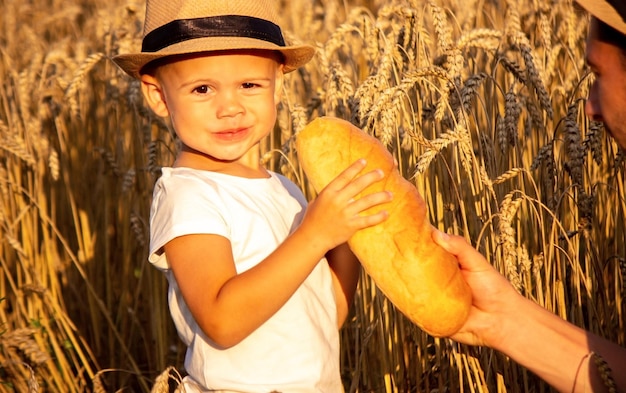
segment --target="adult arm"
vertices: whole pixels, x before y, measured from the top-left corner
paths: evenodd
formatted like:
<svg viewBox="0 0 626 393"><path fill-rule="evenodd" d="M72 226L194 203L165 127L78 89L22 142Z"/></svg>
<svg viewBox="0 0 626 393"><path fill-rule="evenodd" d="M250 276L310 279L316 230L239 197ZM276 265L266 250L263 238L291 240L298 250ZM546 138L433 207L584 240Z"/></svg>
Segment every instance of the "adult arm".
<svg viewBox="0 0 626 393"><path fill-rule="evenodd" d="M518 293L503 276L492 267L483 256L461 237L447 235L435 230L432 238L442 247L457 257L464 277L472 290L473 302L469 317L464 326L451 338L462 343L487 346L496 349L535 373L556 389L563 392L602 392L608 390L600 375L592 353L599 355L612 370L611 375L619 392L626 391L626 349L599 336L584 330L566 321Z"/></svg>

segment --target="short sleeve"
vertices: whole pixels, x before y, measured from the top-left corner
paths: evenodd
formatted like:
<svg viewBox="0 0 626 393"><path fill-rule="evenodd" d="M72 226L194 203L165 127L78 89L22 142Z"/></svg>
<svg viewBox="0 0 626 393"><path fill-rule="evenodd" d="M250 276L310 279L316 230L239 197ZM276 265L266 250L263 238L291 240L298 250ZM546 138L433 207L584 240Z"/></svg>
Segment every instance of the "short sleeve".
<svg viewBox="0 0 626 393"><path fill-rule="evenodd" d="M163 246L172 239L180 236L192 234L215 234L229 238L230 230L227 223L231 221L224 215L228 214L228 210L223 204L215 183L190 176L172 176L164 175L157 182L154 189L150 217L150 248L149 261L158 268L164 270L169 269L169 265L163 252Z"/></svg>

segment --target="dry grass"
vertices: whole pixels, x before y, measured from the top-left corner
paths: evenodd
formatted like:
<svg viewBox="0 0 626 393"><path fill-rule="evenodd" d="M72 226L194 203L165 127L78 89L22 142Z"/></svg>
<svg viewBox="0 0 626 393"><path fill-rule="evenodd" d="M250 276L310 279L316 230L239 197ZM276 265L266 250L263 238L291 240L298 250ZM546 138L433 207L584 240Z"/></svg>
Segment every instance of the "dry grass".
<svg viewBox="0 0 626 393"><path fill-rule="evenodd" d="M428 203L431 222L438 228L466 236L522 293L558 315L619 343L626 344L623 301L626 270L624 166L623 155L596 124L587 122L582 111L590 80L583 63L587 17L576 12L570 2L417 0L282 2L287 39L307 38L320 48L313 62L288 77L277 128L263 147L266 164L292 178L313 198L292 147L295 133L319 114L347 118L382 140L397 159L403 176L414 181ZM177 148L165 124L144 109L137 84L114 67L107 57L136 47L141 34L142 3L2 0L0 39L0 265L0 392L170 391L178 384L184 354L168 315L163 276L147 264L147 220L152 186L161 165L169 164ZM499 353L430 337L408 322L364 275L352 316L343 330L342 369L347 392L532 392L550 390L543 382Z"/></svg>

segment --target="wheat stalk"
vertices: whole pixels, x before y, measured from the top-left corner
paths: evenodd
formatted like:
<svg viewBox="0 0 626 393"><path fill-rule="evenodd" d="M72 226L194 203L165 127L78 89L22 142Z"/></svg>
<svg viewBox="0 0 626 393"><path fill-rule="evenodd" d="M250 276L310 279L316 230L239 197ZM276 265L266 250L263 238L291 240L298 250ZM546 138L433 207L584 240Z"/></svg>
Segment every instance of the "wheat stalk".
<svg viewBox="0 0 626 393"><path fill-rule="evenodd" d="M80 90L83 85L88 74L94 67L99 62L105 57L105 53L94 53L85 59L78 69L75 72L69 85L66 90L65 95L69 105L71 115L77 117L81 115L79 104L79 99L78 95Z"/></svg>

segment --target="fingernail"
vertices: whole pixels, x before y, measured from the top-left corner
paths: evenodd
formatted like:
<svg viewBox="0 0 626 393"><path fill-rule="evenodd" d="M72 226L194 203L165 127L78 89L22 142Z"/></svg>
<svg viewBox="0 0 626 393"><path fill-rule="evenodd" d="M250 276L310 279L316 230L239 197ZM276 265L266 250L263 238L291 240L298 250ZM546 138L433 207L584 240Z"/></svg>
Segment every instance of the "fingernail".
<svg viewBox="0 0 626 393"><path fill-rule="evenodd" d="M441 241L446 242L448 242L449 238L450 238L448 234L444 232L437 229L434 230L437 231L437 235Z"/></svg>

